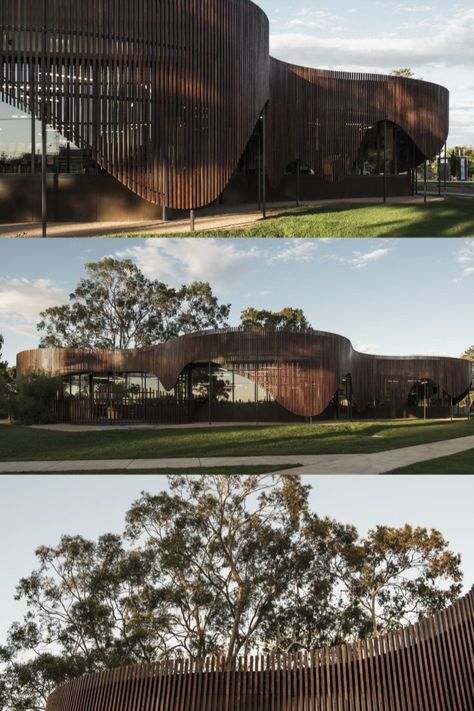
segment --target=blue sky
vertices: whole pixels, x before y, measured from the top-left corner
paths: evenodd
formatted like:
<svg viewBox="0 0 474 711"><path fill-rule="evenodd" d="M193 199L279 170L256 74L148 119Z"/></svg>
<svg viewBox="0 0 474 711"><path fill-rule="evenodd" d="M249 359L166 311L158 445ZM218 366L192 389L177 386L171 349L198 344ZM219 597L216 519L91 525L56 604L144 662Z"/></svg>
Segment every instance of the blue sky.
<svg viewBox="0 0 474 711"><path fill-rule="evenodd" d="M115 476L111 497L110 475L83 476L12 476L0 477L0 558L2 569L0 580L0 646L10 624L22 616L24 609L22 604L13 600L15 586L20 578L29 574L35 567L34 549L41 544L55 545L62 534L79 534L92 538L106 532L121 532L126 511L142 490L154 493L166 487L166 477L154 475L131 475ZM380 523L398 527L408 523L439 529L449 542L452 550L462 555L462 568L464 575L464 588L467 593L474 582L474 562L472 554L472 541L474 537L474 519L472 515L472 502L474 495L474 477L464 476L437 477L423 476L385 477L357 476L304 476L313 486L311 497L312 509L322 516L328 516L356 525L362 535Z"/></svg>
<svg viewBox="0 0 474 711"><path fill-rule="evenodd" d="M84 263L110 255L132 258L147 275L175 286L195 280L209 281L221 301L232 304L230 323L238 326L241 311L247 307L278 309L288 305L303 308L313 328L339 333L351 339L354 346L362 351L387 355L438 354L457 356L474 342L472 326L472 299L474 279L474 240L452 239L197 239L168 238L164 239L94 239L2 240L0 247L0 331L5 337L4 355L12 364L18 351L37 347L39 338L36 328L39 312L48 306L66 303L79 278L84 274Z"/></svg>
<svg viewBox="0 0 474 711"><path fill-rule="evenodd" d="M322 68L387 73L396 68L409 66L420 78L445 85L451 91L451 126L449 146L474 144L474 44L473 40L474 10L473 3L466 0L450 3L437 0L422 0L418 2L370 0L335 0L331 3L313 3L306 0L257 0L257 4L266 12L270 21L272 55L283 60ZM22 132L17 128L13 140L19 153L28 149L29 127L25 120ZM11 126L11 122L0 122L0 150ZM20 113L0 103L0 119Z"/></svg>

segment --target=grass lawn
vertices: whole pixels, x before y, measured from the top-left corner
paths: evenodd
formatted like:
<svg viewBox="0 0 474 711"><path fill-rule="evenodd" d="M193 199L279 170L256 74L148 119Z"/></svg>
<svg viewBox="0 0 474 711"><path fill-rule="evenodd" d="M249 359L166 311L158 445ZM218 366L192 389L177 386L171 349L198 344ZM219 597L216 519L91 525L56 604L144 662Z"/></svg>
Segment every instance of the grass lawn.
<svg viewBox="0 0 474 711"><path fill-rule="evenodd" d="M474 449L470 449L456 454L414 464L391 471L389 474L449 474L453 475L462 474L474 474Z"/></svg>
<svg viewBox="0 0 474 711"><path fill-rule="evenodd" d="M75 432L63 432L33 429L14 425L0 426L0 461L25 461L101 459L168 458L216 456L224 457L292 454L335 454L376 452L474 434L474 421L435 422L411 421L375 421L265 426L148 430L123 430Z"/></svg>
<svg viewBox="0 0 474 711"><path fill-rule="evenodd" d="M237 229L226 229L207 231L196 231L193 236L207 236L234 237L238 236L257 237L380 237L385 236L408 237L474 236L474 202L468 198L449 197L445 200L418 204L353 204L287 209L275 217L271 217ZM124 234L119 236L137 236Z"/></svg>
<svg viewBox="0 0 474 711"><path fill-rule="evenodd" d="M37 474L41 476L48 475L99 475L151 475L149 476L177 474L178 475L187 475L200 474L209 475L213 474L240 475L265 474L291 469L297 469L299 465L284 464L273 466L269 465L233 467L212 467L173 469L138 469L134 470L128 469L104 470L80 470L70 471L24 472L30 475Z"/></svg>

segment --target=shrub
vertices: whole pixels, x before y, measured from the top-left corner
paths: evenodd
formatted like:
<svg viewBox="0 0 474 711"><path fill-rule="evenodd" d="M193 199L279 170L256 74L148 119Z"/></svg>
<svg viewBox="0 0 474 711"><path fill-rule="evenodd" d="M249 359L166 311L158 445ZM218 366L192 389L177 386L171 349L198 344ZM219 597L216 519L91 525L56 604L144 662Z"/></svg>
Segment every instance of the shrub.
<svg viewBox="0 0 474 711"><path fill-rule="evenodd" d="M8 389L8 401L10 414L16 422L23 424L43 424L55 421L54 403L59 389L59 380L40 373L32 373L18 378Z"/></svg>

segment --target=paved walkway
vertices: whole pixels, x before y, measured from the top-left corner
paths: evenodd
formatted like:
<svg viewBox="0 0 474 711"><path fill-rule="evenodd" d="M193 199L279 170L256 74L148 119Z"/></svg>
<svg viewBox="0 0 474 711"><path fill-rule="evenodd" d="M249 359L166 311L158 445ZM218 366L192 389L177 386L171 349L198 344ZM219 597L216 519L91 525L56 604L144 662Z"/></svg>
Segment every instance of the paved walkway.
<svg viewBox="0 0 474 711"><path fill-rule="evenodd" d="M329 455L290 455L188 458L158 459L133 459L111 460L26 462L0 462L0 473L38 473L103 471L112 470L138 470L151 473L156 469L181 469L211 467L299 464L298 473L311 474L370 474L374 475L389 472L396 468L453 454L474 448L474 435L459 438L371 454ZM446 474L456 474L456 471L447 471ZM294 468L287 472L295 473Z"/></svg>
<svg viewBox="0 0 474 711"><path fill-rule="evenodd" d="M190 233L190 225L189 216L185 218L175 219L168 221L104 222L67 223L48 223L48 237L86 237L113 236L117 234L125 234L138 237L149 235L164 236L179 233ZM196 210L195 229L200 231L226 228L233 229L251 224L263 218L261 212L257 210L255 203L238 206L215 206ZM17 223L13 224L0 224L0 237L41 237L41 225L37 223ZM341 199L307 201L299 203L301 208L349 204L381 204L381 198ZM275 216L283 210L295 208L295 202L269 203L267 217ZM386 204L414 204L423 202L423 196L414 196L389 198ZM443 199L436 195L428 198L431 202Z"/></svg>

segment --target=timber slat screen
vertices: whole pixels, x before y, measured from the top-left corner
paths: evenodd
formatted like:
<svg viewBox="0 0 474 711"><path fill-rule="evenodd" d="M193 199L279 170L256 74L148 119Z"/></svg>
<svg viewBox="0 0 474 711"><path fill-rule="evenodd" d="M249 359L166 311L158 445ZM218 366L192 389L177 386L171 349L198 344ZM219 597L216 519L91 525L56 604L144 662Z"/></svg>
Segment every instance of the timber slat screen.
<svg viewBox="0 0 474 711"><path fill-rule="evenodd" d="M341 72L307 68L288 64L272 58L270 76L270 100L268 106L268 170L270 182L277 187L287 166L293 160L303 160L318 175L329 181L339 180L350 174L365 134L373 125L386 121L391 122L403 128L426 158L434 156L440 151L446 140L449 128L449 92L443 87L427 82L393 76Z"/></svg>
<svg viewBox="0 0 474 711"><path fill-rule="evenodd" d="M395 411L406 402L415 382L434 381L454 402L458 402L468 394L472 379L472 365L469 361L455 358L426 356L404 357L377 356L360 353L354 350L350 341L340 335L316 331L302 331L253 329L248 330L236 328L185 335L155 346L136 350L120 351L66 349L41 349L22 352L17 355L17 373L42 372L55 376L85 373L149 373L157 377L167 391L173 390L186 366L196 363L212 363L233 369L269 392L277 402L292 413L305 417L316 417L328 407L340 383L346 376L351 375L354 400L361 412L375 401L389 401Z"/></svg>
<svg viewBox="0 0 474 711"><path fill-rule="evenodd" d="M265 654L240 658L232 664L215 657L202 660L177 659L116 669L74 680L54 692L48 700L46 711L472 711L474 704L474 593L472 589L469 594L438 614L384 636L371 638L333 648L290 654Z"/></svg>
<svg viewBox="0 0 474 711"><path fill-rule="evenodd" d="M98 165L135 193L153 204L172 208L191 209L211 203L219 197L230 180L266 106L268 113L266 140L269 182L278 185L289 162L303 160L318 176L334 182L349 174L366 130L377 121L394 121L412 138L425 158L435 157L448 137L448 90L431 83L403 78L327 71L294 66L269 58L269 21L261 9L248 0L48 0L0 0L0 98L23 111L42 116L67 139L88 152Z"/></svg>

